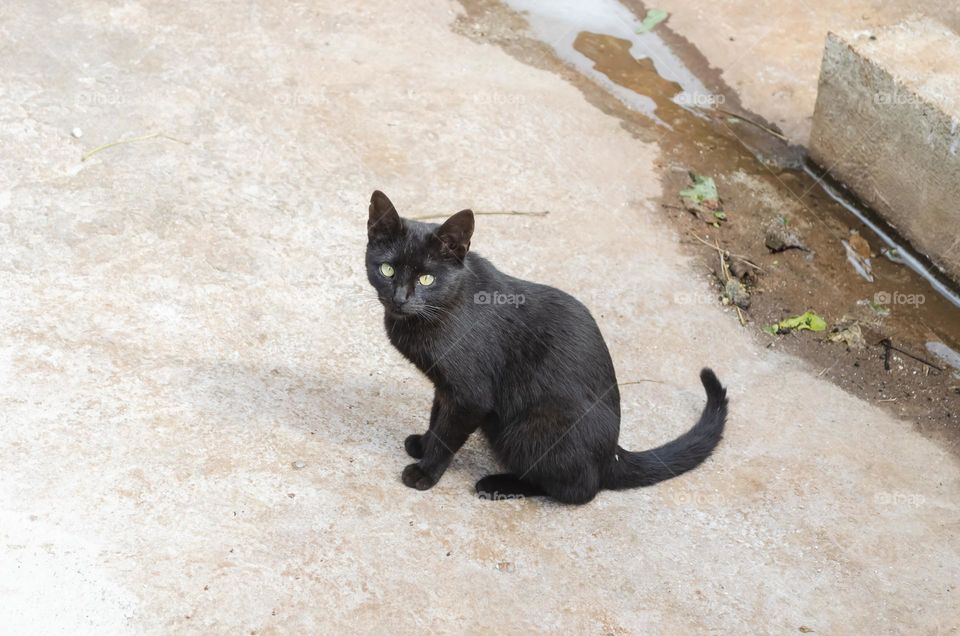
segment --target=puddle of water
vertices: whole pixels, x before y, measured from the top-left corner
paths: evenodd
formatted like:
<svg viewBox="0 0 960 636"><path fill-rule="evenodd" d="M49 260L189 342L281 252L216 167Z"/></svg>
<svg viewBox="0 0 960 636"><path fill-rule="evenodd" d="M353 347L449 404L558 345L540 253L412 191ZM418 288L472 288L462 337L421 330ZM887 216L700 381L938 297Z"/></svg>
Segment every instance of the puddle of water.
<svg viewBox="0 0 960 636"><path fill-rule="evenodd" d="M799 288L794 297L805 297L813 287L823 307L843 314L861 299L873 300L878 296L924 299L908 308L894 307L884 329L902 339L909 337L918 345L934 339L960 345L960 297L872 220L841 197L804 165L801 148L784 144L768 134L729 119L728 114L708 108L716 102L737 102L735 95L714 95L683 60L695 58L691 53L670 47L656 31L636 34L640 21L632 11L615 0L504 0L507 5L524 15L534 36L549 45L558 57L613 95L631 111L641 116L635 123L653 129L671 163L729 179L738 172L769 181L774 180L784 202L798 201L812 221L806 239L819 247L816 277L808 279L795 275L792 284ZM897 248L906 266L874 258L872 283L860 278L849 264L841 241L847 238L849 229L861 225L871 243ZM727 240L749 242L761 209L741 196L738 223L726 226Z"/></svg>
<svg viewBox="0 0 960 636"><path fill-rule="evenodd" d="M958 371L960 371L960 354L941 342L927 342L927 351L928 351L942 360Z"/></svg>
<svg viewBox="0 0 960 636"><path fill-rule="evenodd" d="M928 342L926 346L929 351L956 370L960 371L960 354L941 342Z"/></svg>
<svg viewBox="0 0 960 636"><path fill-rule="evenodd" d="M594 61L579 51L574 45L581 32L601 33L622 40L633 59L648 61L651 76L674 85L674 91L667 97L677 104L701 105L710 103L714 96L656 32L637 33L640 22L632 12L615 0L506 0L505 4L526 16L533 35L553 48L559 57L602 86L633 110L639 112L663 126L671 129L671 124L657 115L657 101L646 94L623 86L594 68Z"/></svg>
<svg viewBox="0 0 960 636"><path fill-rule="evenodd" d="M960 295L949 287L930 271L911 250L895 241L887 232L871 219L869 215L850 202L832 187L824 182L819 186L837 203L871 229L875 235L885 242L890 249L894 249L903 263L923 278L938 293L960 309ZM808 166L804 171L811 177L818 178Z"/></svg>

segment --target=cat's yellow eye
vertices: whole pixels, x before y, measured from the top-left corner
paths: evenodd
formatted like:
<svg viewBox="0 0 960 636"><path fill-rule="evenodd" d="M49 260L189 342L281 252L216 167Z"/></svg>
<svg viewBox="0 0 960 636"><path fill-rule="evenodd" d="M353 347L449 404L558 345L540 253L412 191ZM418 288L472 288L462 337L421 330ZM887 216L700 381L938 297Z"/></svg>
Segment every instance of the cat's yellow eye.
<svg viewBox="0 0 960 636"><path fill-rule="evenodd" d="M389 278L393 277L395 273L393 266L388 263L382 263L379 268L381 273L385 276Z"/></svg>
<svg viewBox="0 0 960 636"><path fill-rule="evenodd" d="M435 280L435 276L428 274L423 274L418 279L420 284L426 286L432 285Z"/></svg>

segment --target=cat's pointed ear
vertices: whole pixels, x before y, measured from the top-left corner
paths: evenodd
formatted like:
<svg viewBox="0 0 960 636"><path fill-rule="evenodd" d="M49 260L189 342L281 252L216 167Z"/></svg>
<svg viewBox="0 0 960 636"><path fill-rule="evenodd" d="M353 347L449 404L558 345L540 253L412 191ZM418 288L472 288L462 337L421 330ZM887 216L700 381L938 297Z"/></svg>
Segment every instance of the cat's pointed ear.
<svg viewBox="0 0 960 636"><path fill-rule="evenodd" d="M474 216L472 210L466 209L455 214L445 221L433 234L439 243L441 255L454 257L462 262L469 248L474 228Z"/></svg>
<svg viewBox="0 0 960 636"><path fill-rule="evenodd" d="M401 220L393 204L383 192L377 190L372 193L369 209L369 214L367 226L368 230L368 239L372 241L386 239L401 235L403 228Z"/></svg>

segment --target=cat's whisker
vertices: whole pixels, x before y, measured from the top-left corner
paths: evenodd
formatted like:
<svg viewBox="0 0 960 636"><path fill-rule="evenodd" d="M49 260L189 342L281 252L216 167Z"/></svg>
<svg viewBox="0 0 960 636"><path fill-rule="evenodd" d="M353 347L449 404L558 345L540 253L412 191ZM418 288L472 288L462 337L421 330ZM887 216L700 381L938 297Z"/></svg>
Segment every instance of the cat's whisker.
<svg viewBox="0 0 960 636"><path fill-rule="evenodd" d="M447 316L451 316L455 317L455 314L447 308L426 304L422 305L423 314L426 314L439 317Z"/></svg>

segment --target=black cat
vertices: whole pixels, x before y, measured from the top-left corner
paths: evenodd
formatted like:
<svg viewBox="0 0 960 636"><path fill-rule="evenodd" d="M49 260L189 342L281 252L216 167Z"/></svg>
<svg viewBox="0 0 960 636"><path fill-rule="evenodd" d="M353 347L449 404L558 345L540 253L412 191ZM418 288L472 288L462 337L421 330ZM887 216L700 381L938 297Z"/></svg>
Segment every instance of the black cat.
<svg viewBox="0 0 960 636"><path fill-rule="evenodd" d="M369 280L385 308L385 326L390 342L434 383L435 391L428 432L405 439L406 452L418 461L405 467L401 480L408 486L425 491L437 482L468 437L479 427L510 474L488 475L476 484L477 493L488 498L546 495L562 502L581 504L591 501L600 489L619 489L650 485L691 470L705 460L721 440L727 412L726 391L710 368L700 373L708 401L697 425L673 441L650 451L630 452L617 446L620 420L619 392L614 367L599 328L585 306L563 291L505 275L483 258L469 251L475 218L470 210L459 211L441 225L401 219L392 203L381 191L374 191L369 208L366 266Z"/></svg>

